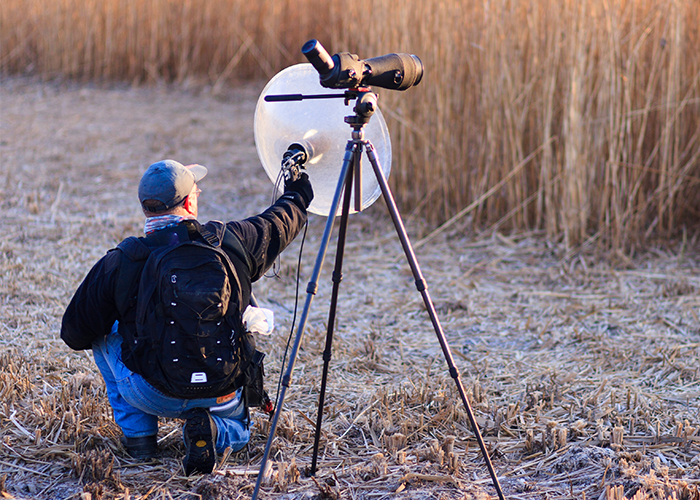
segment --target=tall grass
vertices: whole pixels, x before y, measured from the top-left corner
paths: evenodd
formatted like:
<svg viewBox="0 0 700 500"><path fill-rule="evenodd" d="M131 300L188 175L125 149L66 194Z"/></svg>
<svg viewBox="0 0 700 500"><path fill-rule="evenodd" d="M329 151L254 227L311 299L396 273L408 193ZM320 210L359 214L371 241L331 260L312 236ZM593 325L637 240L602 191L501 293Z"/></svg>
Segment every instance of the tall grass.
<svg viewBox="0 0 700 500"><path fill-rule="evenodd" d="M6 74L30 73L87 80L114 79L137 83L162 80L182 82L191 77L210 81L215 90L240 78L268 78L287 65L302 61L299 49L308 38L318 38L330 52L351 51L368 58L391 51L419 54L427 69L422 84L406 92L380 91L382 109L388 118L396 157L391 181L402 208L421 212L430 222L471 223L482 229L541 230L572 248L587 243L628 250L652 237L668 238L698 228L700 167L700 2L693 0L370 0L366 2L294 0L3 0L0 4L0 71Z"/></svg>

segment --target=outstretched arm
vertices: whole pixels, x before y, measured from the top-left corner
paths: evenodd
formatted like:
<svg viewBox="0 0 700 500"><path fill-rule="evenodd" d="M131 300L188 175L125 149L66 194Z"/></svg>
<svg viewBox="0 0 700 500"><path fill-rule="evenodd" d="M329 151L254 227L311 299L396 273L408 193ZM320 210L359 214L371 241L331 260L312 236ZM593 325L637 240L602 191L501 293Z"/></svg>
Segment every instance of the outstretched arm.
<svg viewBox="0 0 700 500"><path fill-rule="evenodd" d="M237 235L251 256L251 280L256 282L272 266L275 260L300 232L307 219L306 202L302 195L296 192L286 192L278 201L260 214L241 221L232 221L227 224L228 228Z"/></svg>

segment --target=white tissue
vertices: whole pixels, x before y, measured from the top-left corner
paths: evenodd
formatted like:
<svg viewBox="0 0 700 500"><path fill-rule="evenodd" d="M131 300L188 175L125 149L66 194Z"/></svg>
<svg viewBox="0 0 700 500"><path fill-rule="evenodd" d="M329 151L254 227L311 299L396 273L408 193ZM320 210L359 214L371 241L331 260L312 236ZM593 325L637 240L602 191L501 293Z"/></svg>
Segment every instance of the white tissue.
<svg viewBox="0 0 700 500"><path fill-rule="evenodd" d="M261 334L264 335L270 335L274 328L274 314L272 310L251 306L249 305L244 312L242 318L244 326L248 332Z"/></svg>

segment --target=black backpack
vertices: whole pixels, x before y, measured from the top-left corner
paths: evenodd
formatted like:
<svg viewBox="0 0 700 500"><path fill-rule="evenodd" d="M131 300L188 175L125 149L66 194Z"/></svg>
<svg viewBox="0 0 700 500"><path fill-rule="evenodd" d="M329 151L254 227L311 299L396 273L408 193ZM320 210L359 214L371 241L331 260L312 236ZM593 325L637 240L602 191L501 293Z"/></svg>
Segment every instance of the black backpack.
<svg viewBox="0 0 700 500"><path fill-rule="evenodd" d="M124 276L117 288L122 298L117 297L118 308L125 312L124 327L120 329L126 345L124 362L158 389L171 396L186 399L220 397L246 385L257 387L261 383L263 354L256 350L254 337L244 329L241 318L243 298L242 286L236 268L227 254L221 247L225 239L238 257L240 251L247 258L239 240L219 222L212 222L204 226L195 221L188 221L172 231L163 230L145 238L128 238L119 245L128 263L122 266ZM249 401L250 406L259 402Z"/></svg>

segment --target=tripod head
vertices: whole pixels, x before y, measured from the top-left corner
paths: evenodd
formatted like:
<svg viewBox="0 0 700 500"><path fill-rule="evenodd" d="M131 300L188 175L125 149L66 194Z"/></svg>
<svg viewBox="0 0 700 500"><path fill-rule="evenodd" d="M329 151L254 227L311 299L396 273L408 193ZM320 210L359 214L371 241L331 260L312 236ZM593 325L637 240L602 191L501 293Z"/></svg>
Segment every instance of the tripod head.
<svg viewBox="0 0 700 500"><path fill-rule="evenodd" d="M377 104L378 96L366 88L362 88L354 91L357 95L355 96L356 102L353 110L356 114L352 116L347 116L344 118L345 122L351 125L356 130L360 129L366 124L367 124L377 109Z"/></svg>
<svg viewBox="0 0 700 500"><path fill-rule="evenodd" d="M286 102L323 99L343 98L346 106L353 100L357 100L353 109L355 116L346 116L344 121L355 128L355 125L366 124L377 109L378 96L366 87L359 87L359 88L348 90L341 94L291 94L265 95L263 99L267 102Z"/></svg>

